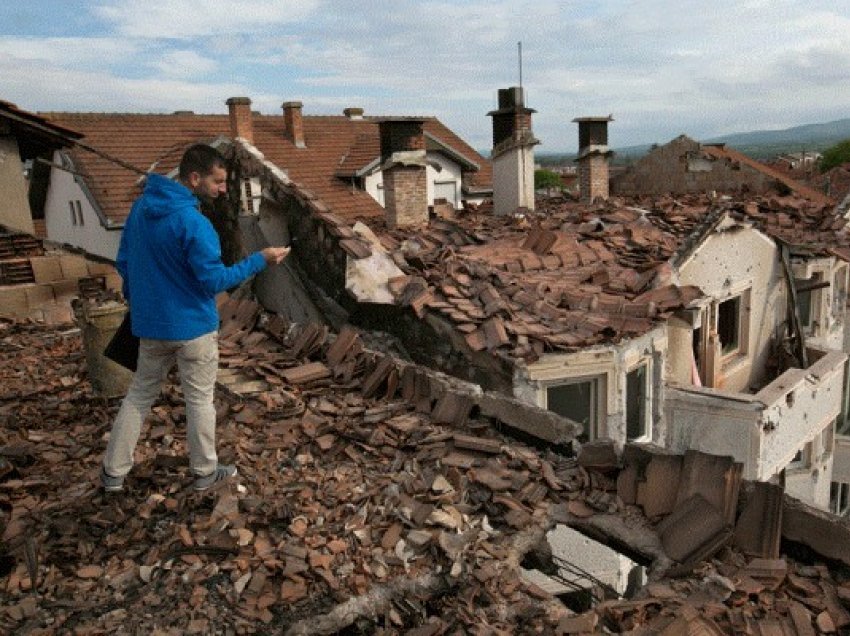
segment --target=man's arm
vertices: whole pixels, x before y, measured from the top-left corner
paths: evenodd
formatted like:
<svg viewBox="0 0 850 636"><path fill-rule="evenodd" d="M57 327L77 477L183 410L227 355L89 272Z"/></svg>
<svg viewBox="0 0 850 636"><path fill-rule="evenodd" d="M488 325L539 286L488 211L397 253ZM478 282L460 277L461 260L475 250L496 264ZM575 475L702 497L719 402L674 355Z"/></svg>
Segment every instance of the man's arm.
<svg viewBox="0 0 850 636"><path fill-rule="evenodd" d="M247 278L258 273L271 264L279 264L289 252L289 248L279 247L270 247L253 254L231 266L225 266L221 260L220 242L217 234L207 219L201 217L201 221L195 227L195 232L189 241L187 247L188 262L196 278L207 293L213 295L237 285Z"/></svg>

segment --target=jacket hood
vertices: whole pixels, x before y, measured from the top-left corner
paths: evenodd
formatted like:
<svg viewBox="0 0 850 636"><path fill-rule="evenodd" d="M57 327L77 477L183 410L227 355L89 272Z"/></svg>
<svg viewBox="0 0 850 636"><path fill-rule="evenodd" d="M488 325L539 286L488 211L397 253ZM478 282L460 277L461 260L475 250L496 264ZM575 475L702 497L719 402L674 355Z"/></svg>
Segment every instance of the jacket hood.
<svg viewBox="0 0 850 636"><path fill-rule="evenodd" d="M147 176L144 192L144 199L145 203L144 214L149 217L160 218L176 212L187 207L198 208L198 199L187 187L177 181L152 173Z"/></svg>

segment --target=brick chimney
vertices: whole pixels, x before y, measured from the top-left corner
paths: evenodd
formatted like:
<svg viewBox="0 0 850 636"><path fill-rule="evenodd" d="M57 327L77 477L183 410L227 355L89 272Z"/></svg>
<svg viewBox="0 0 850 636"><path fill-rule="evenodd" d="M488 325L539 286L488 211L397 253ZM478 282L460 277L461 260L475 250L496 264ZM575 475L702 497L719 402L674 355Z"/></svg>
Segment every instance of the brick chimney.
<svg viewBox="0 0 850 636"><path fill-rule="evenodd" d="M428 224L428 210L426 164L426 151L423 119L409 118L387 118L379 120L379 128L384 196L387 225L391 228L417 227Z"/></svg>
<svg viewBox="0 0 850 636"><path fill-rule="evenodd" d="M229 111L230 133L233 138L240 137L253 144L253 131L251 107L251 100L247 97L232 97L226 100Z"/></svg>
<svg viewBox="0 0 850 636"><path fill-rule="evenodd" d="M524 92L521 86L498 90L498 109L488 113L493 119L493 148L492 152L494 213L498 215L511 215L519 208L534 209L534 162L533 147L540 142L534 137L531 127L531 114L537 111L524 106Z"/></svg>
<svg viewBox="0 0 850 636"><path fill-rule="evenodd" d="M613 121L612 115L602 117L584 117L573 119L579 126L579 150L577 158L578 165L580 198L582 202L589 203L599 200L607 200L609 196L609 160L613 152L608 149L608 122Z"/></svg>
<svg viewBox="0 0 850 636"><path fill-rule="evenodd" d="M287 101L282 104L284 115L284 137L292 142L298 148L303 148L306 146L304 136L302 113L302 102L298 101Z"/></svg>

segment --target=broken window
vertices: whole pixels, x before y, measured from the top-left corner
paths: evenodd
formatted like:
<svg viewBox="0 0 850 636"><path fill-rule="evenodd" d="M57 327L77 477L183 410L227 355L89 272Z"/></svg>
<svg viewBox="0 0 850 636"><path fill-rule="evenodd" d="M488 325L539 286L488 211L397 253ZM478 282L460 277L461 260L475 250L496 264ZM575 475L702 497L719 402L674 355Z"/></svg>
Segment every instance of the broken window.
<svg viewBox="0 0 850 636"><path fill-rule="evenodd" d="M712 161L698 152L689 152L686 154L687 170L689 172L711 172L712 168Z"/></svg>
<svg viewBox="0 0 850 636"><path fill-rule="evenodd" d="M809 468L811 466L812 448L812 443L810 442L798 451L786 467L787 470L800 470Z"/></svg>
<svg viewBox="0 0 850 636"><path fill-rule="evenodd" d="M741 297L735 297L721 302L718 308L718 326L717 331L721 344L721 350L723 354L734 352L739 348L740 342L740 313Z"/></svg>
<svg viewBox="0 0 850 636"><path fill-rule="evenodd" d="M749 313L749 290L743 293L720 302L717 308L717 334L721 344L721 352L724 356L734 354L747 354L748 319Z"/></svg>
<svg viewBox="0 0 850 636"><path fill-rule="evenodd" d="M813 335L816 331L819 320L820 290L816 287L821 278L821 274L817 274L805 279L795 279L794 284L797 289L797 310L801 325L806 335Z"/></svg>
<svg viewBox="0 0 850 636"><path fill-rule="evenodd" d="M548 387L546 393L548 409L583 425L584 431L579 437L579 441L587 441L598 437L600 388L602 377L593 377L591 378L577 378L560 385Z"/></svg>
<svg viewBox="0 0 850 636"><path fill-rule="evenodd" d="M637 439L647 437L649 432L648 421L648 410L649 395L648 378L648 364L645 363L626 373L626 419L627 441L633 441Z"/></svg>
<svg viewBox="0 0 850 636"><path fill-rule="evenodd" d="M835 432L839 435L847 436L850 435L850 359L844 362L844 378L842 398L842 408L835 424Z"/></svg>
<svg viewBox="0 0 850 636"><path fill-rule="evenodd" d="M835 515L843 516L847 513L850 506L850 484L835 482L831 482L830 491L830 509Z"/></svg>

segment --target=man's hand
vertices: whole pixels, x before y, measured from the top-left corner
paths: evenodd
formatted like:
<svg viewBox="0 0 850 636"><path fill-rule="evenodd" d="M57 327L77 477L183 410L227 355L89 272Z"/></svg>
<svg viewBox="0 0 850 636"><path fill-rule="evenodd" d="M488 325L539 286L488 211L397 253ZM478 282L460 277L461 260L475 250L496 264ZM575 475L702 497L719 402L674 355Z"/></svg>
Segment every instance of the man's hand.
<svg viewBox="0 0 850 636"><path fill-rule="evenodd" d="M283 261L289 253L291 248L289 247L266 247L261 252L266 261L267 265L276 265Z"/></svg>

